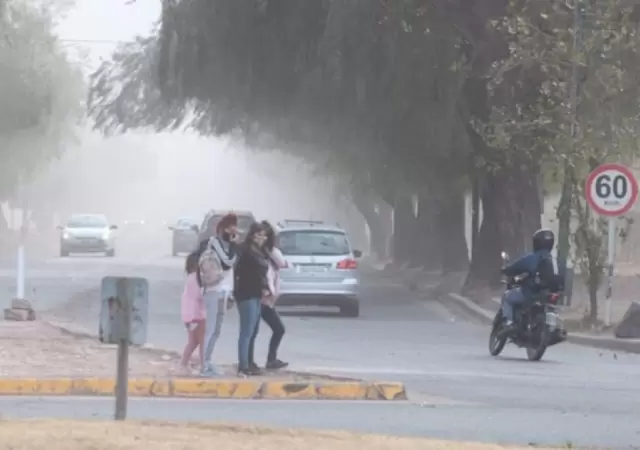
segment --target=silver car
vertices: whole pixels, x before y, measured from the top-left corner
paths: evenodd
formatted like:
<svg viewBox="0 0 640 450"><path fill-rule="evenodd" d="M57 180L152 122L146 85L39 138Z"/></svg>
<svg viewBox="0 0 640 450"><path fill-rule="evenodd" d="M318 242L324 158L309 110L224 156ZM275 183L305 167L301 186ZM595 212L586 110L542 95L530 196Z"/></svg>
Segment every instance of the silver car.
<svg viewBox="0 0 640 450"><path fill-rule="evenodd" d="M106 216L101 214L75 214L70 217L65 225L57 227L61 230L60 243L60 256L65 257L72 253L104 252L106 256L111 257L115 256L115 236L114 232L118 227L114 225L110 225Z"/></svg>
<svg viewBox="0 0 640 450"><path fill-rule="evenodd" d="M191 253L198 245L198 228L196 219L188 218L182 218L177 221L175 225L168 228L172 231L172 255L176 256L180 253Z"/></svg>
<svg viewBox="0 0 640 450"><path fill-rule="evenodd" d="M346 232L338 226L332 226L316 221L298 221L288 220L278 224L277 244L287 262L287 267L281 270L281 291L278 304L285 306L298 305L339 307L341 315L351 317L359 317L359 278L357 258L363 256L361 251L352 249Z"/></svg>

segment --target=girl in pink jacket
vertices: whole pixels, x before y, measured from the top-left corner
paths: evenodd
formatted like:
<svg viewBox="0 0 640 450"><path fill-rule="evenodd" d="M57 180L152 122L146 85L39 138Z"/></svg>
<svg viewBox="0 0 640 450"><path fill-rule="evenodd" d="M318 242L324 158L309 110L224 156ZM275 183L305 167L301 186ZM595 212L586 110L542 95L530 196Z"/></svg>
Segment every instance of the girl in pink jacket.
<svg viewBox="0 0 640 450"><path fill-rule="evenodd" d="M204 366L204 343L206 313L199 276L199 259L200 253L197 251L192 253L187 257L185 265L186 278L184 288L181 299L181 312L182 320L187 330L187 343L184 349L181 361L181 366L185 371L189 371L189 362L194 351L198 348L199 352L200 368Z"/></svg>

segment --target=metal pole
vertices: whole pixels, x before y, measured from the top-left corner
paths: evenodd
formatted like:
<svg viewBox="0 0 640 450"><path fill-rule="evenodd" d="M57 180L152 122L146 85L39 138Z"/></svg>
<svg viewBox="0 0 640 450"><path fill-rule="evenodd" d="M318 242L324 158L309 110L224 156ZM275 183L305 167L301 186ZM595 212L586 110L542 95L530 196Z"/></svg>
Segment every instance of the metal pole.
<svg viewBox="0 0 640 450"><path fill-rule="evenodd" d="M21 213L21 222L20 239L17 254L17 262L16 299L21 300L25 300L25 284L26 272L25 251L28 229L28 207L26 199L26 188L24 182L24 178L20 175L19 184L19 194Z"/></svg>
<svg viewBox="0 0 640 450"><path fill-rule="evenodd" d="M607 282L606 301L605 324L607 327L611 326L612 320L612 284L613 280L616 246L616 219L612 217L608 219L608 269Z"/></svg>
<svg viewBox="0 0 640 450"><path fill-rule="evenodd" d="M129 297L126 282L125 280L119 280L117 286L117 314L121 314L121 319L118 324L123 328L119 330L120 338L117 353L117 364L116 385L115 420L125 420L127 415L128 389L128 364L131 321L130 313L132 301Z"/></svg>
<svg viewBox="0 0 640 450"><path fill-rule="evenodd" d="M571 209L571 198L573 194L573 187L571 183L572 169L570 161L565 160L563 170L564 176L557 216L559 220L557 257L560 273L566 277L568 258L569 260ZM569 100L571 110L570 115L571 119L570 130L572 140L575 140L578 130L576 125L577 121L577 105L579 93L579 71L578 60L582 47L582 24L584 12L583 0L574 0L573 9L573 32L572 61Z"/></svg>
<svg viewBox="0 0 640 450"><path fill-rule="evenodd" d="M118 345L117 356L117 368L116 391L115 420L125 420L127 415L128 387L128 368L129 346L128 340L121 339Z"/></svg>

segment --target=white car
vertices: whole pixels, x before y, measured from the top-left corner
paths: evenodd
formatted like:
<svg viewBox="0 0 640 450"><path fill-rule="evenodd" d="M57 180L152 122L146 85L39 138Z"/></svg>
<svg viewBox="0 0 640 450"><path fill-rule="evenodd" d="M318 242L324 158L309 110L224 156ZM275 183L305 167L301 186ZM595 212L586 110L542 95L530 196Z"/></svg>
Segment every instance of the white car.
<svg viewBox="0 0 640 450"><path fill-rule="evenodd" d="M288 265L280 271L281 288L278 305L285 306L303 305L308 306L327 306L338 307L342 315L349 317L359 317L359 275L357 259L363 255L361 251L352 249L346 232L338 226L331 226L319 221L287 220L279 224L277 244Z"/></svg>
<svg viewBox="0 0 640 450"><path fill-rule="evenodd" d="M70 217L65 225L57 227L61 230L60 243L60 256L65 257L72 253L104 252L106 256L111 257L115 256L115 235L114 231L117 230L117 226L109 224L107 217L101 214L75 214Z"/></svg>

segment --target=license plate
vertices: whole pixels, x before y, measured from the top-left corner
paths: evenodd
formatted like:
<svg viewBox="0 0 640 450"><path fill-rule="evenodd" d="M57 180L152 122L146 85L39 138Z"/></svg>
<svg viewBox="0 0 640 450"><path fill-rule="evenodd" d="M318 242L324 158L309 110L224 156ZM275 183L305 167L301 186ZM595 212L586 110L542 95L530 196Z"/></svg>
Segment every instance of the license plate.
<svg viewBox="0 0 640 450"><path fill-rule="evenodd" d="M554 328L557 326L558 318L557 314L553 313L547 313L546 316L546 324L551 327Z"/></svg>
<svg viewBox="0 0 640 450"><path fill-rule="evenodd" d="M321 273L326 271L326 268L322 266L299 266L301 272L308 273Z"/></svg>

